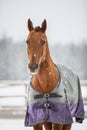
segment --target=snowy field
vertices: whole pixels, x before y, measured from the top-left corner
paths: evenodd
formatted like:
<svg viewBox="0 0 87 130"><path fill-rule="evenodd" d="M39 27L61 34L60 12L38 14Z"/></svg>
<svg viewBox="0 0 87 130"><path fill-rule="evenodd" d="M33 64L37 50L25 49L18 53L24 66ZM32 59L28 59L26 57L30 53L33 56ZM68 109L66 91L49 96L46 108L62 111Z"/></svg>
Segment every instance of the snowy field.
<svg viewBox="0 0 87 130"><path fill-rule="evenodd" d="M21 120L15 119L16 120L12 119L13 120L9 119L2 119L4 120L0 119L0 130L33 130L32 127L25 127L24 125L24 121L22 118ZM85 119L83 123L83 124L75 123L74 122L71 130L87 130L87 119Z"/></svg>

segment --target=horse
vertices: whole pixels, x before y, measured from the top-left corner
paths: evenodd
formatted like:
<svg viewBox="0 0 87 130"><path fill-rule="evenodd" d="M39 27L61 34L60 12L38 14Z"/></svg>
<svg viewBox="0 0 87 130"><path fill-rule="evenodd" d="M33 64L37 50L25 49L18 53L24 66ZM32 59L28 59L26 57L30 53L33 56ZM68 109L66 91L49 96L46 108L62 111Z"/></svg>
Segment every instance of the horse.
<svg viewBox="0 0 87 130"><path fill-rule="evenodd" d="M43 125L46 130L71 130L72 124L72 122L65 123L59 122L55 122L53 118L53 122L52 123L49 119L48 121L49 115L45 118L42 120L39 119L38 123L37 121L35 122L35 119L39 117L42 119L45 112L45 116L49 113L51 112L48 112L54 110L53 117L54 115L57 116L59 118L56 112L59 111L53 105L49 105L49 102L48 97L50 96L51 99L57 97L57 98L61 98L62 96L55 93L51 93L55 88L56 85L57 87L59 83L61 79L61 78L59 70L55 64L54 63L51 57L49 49L47 37L46 35L47 23L46 19L42 22L41 27L39 26L33 27L33 24L31 20L29 18L28 20L28 27L29 33L27 37L26 44L27 42L27 51L29 62L28 66L29 70L29 74L32 75L32 79L30 84L31 84L32 87L31 88L34 94L36 92L40 93L38 94L40 95L36 94L36 95L31 94L30 99L31 97L30 102L33 102L32 101L34 96L35 101L34 102L36 105L36 100L38 100L39 102L37 103L40 104L40 101L41 98L45 98L46 104L44 105L42 104L36 107L35 109L35 105L33 104L32 110L27 108L26 121L24 122L27 122L26 126L28 126L29 117L30 117L33 110L36 109L36 111L34 115L33 115L30 120L32 123L32 119L35 123L34 123L29 126L33 126L33 129L36 130L43 130ZM64 89L64 93L66 96L66 92ZM62 113L61 112L60 118L62 117ZM30 110L30 115L28 115L28 113ZM63 107L59 108L62 109L62 108ZM84 119L82 118L81 118L82 120ZM46 113L45 111L46 109ZM38 114L37 112L38 110Z"/></svg>

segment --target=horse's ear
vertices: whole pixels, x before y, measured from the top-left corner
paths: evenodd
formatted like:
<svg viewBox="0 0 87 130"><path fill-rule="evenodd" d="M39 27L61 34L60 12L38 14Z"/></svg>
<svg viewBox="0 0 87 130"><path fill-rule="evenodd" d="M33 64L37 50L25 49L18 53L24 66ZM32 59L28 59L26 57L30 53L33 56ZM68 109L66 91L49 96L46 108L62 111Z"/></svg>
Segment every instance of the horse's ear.
<svg viewBox="0 0 87 130"><path fill-rule="evenodd" d="M28 21L28 30L31 31L33 30L33 24L31 20L29 18Z"/></svg>
<svg viewBox="0 0 87 130"><path fill-rule="evenodd" d="M44 21L43 20L41 28L42 32L45 32L47 27L47 23L45 18Z"/></svg>

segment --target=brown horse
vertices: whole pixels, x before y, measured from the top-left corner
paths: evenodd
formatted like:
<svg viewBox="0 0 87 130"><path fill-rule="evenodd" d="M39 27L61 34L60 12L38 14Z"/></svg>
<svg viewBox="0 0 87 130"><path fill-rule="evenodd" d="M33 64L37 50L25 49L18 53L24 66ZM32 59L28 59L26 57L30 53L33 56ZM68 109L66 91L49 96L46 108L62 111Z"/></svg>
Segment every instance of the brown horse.
<svg viewBox="0 0 87 130"><path fill-rule="evenodd" d="M50 55L48 44L47 37L45 32L46 32L47 25L46 20L43 21L41 26L42 27L38 26L34 28L33 25L32 21L29 18L28 22L28 26L29 34L26 41L27 43L27 52L29 60L30 61L28 65L29 69L29 72L32 76L33 74L32 83L33 89L34 89L39 92L44 94L49 93L54 89L58 82L60 77L59 74L58 70L53 61ZM57 124L49 122L42 122L38 124L36 124L33 126L34 130L41 130L44 128L41 126L44 126L46 130L53 130L51 129L58 130L70 130L71 128L71 124Z"/></svg>

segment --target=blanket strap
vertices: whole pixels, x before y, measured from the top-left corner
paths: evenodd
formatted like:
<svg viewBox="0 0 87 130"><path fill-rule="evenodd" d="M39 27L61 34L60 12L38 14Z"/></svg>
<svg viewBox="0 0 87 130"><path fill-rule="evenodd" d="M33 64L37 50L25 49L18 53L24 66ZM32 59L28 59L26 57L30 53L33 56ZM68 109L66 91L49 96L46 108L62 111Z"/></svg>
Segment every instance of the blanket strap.
<svg viewBox="0 0 87 130"><path fill-rule="evenodd" d="M44 94L40 94L34 95L34 99L39 99L44 97L47 98L54 98L58 97L61 98L62 96L63 95L59 95L56 93L48 93Z"/></svg>
<svg viewBox="0 0 87 130"><path fill-rule="evenodd" d="M46 108L51 109L53 111L58 112L59 109L55 106L52 104L47 103L37 106L37 109L41 109Z"/></svg>

